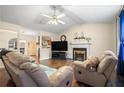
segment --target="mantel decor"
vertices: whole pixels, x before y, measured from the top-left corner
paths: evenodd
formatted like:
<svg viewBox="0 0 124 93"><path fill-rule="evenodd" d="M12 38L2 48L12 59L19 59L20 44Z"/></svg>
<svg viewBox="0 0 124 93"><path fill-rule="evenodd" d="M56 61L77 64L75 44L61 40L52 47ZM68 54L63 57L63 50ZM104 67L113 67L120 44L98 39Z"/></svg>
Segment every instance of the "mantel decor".
<svg viewBox="0 0 124 93"><path fill-rule="evenodd" d="M75 37L74 38L76 41L78 39L86 40L88 43L91 39L90 37L85 37L83 32L80 33L80 34L79 33L75 33ZM81 36L78 36L81 35ZM78 35L79 34L79 35Z"/></svg>

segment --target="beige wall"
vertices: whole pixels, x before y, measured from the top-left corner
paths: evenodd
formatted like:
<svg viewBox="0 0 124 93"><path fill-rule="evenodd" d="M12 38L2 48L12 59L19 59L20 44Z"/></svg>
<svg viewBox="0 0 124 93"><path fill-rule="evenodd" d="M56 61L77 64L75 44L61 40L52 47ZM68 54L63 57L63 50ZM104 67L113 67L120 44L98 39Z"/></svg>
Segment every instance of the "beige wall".
<svg viewBox="0 0 124 93"><path fill-rule="evenodd" d="M117 29L116 27L117 31L117 55L119 55L120 42L120 37L119 39L120 34L119 30L120 32L120 18L118 17L117 16L116 23L117 21L116 25Z"/></svg>
<svg viewBox="0 0 124 93"><path fill-rule="evenodd" d="M2 16L1 9L0 7L0 22L2 18L1 19Z"/></svg>
<svg viewBox="0 0 124 93"><path fill-rule="evenodd" d="M17 38L17 34L19 33L12 31L8 30L0 29L0 48L4 48L8 49L8 44L9 40L13 38Z"/></svg>
<svg viewBox="0 0 124 93"><path fill-rule="evenodd" d="M67 37L68 42L69 40L69 44L72 40L73 42L74 35L75 37L74 33L79 33L84 32L84 34L86 37L90 37L92 38L91 43L91 55L98 56L102 54L104 52L102 51L109 50L107 49L114 51L112 52L116 52L116 44L115 40L116 40L115 24L82 24L84 25L77 26L67 30L60 34L60 35L65 34ZM68 58L70 54L71 54L69 50L68 53ZM70 44L69 47L70 49Z"/></svg>

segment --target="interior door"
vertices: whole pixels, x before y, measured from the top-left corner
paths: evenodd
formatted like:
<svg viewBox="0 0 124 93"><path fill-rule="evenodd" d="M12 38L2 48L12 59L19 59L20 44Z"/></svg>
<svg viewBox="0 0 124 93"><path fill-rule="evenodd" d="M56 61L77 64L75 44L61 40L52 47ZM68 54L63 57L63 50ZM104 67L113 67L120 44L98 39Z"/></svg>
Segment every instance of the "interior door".
<svg viewBox="0 0 124 93"><path fill-rule="evenodd" d="M37 54L37 48L36 41L30 41L28 44L28 55L32 56L36 56Z"/></svg>

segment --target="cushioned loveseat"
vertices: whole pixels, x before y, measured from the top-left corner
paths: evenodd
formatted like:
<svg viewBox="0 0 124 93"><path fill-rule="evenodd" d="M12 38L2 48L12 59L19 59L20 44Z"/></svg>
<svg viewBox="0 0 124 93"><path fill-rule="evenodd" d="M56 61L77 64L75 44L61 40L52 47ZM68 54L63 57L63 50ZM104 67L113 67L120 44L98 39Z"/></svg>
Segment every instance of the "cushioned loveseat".
<svg viewBox="0 0 124 93"><path fill-rule="evenodd" d="M2 51L1 52L2 60L8 73L12 79L16 86L21 87L62 87L71 86L73 78L73 71L71 67L69 66L64 66L58 69L51 68L40 64L35 64L31 57L27 56L24 55L17 52L4 50Z"/></svg>

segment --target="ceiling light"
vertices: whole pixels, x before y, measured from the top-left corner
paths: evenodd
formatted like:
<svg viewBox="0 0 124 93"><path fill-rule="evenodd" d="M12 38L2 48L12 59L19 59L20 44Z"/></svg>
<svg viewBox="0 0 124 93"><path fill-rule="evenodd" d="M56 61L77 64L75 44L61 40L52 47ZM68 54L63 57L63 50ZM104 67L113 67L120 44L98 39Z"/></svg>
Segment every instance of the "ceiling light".
<svg viewBox="0 0 124 93"><path fill-rule="evenodd" d="M56 6L52 7L54 8L54 12L52 16L46 15L47 14L42 14L42 16L43 16L50 19L47 23L48 24L53 24L57 25L58 23L63 24L65 24L65 22L59 19L65 17L65 14L63 13L57 16L56 13Z"/></svg>

